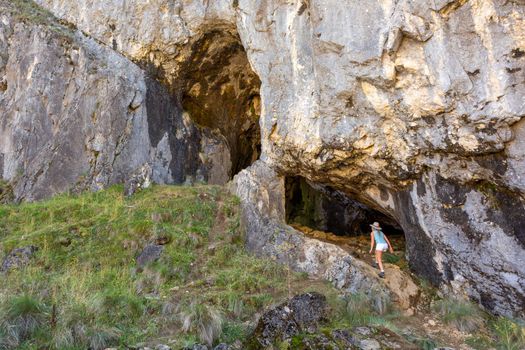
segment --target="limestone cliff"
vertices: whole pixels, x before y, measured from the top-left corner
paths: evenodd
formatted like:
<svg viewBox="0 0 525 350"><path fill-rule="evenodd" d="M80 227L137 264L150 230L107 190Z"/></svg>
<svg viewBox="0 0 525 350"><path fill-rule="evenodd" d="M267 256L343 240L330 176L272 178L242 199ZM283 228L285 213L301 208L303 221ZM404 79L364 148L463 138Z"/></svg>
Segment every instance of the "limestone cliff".
<svg viewBox="0 0 525 350"><path fill-rule="evenodd" d="M160 183L192 181L196 178L222 183L228 178L229 153L222 137L211 130L199 128L182 110L167 89L122 55L75 30L70 26L59 24L49 13L29 5L21 8L4 1L1 5L0 19L0 111L0 175L13 183L16 199L39 199L64 190L100 189L112 183L123 181L144 163L151 163L153 170L153 179Z"/></svg>
<svg viewBox="0 0 525 350"><path fill-rule="evenodd" d="M281 184L286 176L302 176L318 186L326 186L389 217L403 228L407 242L407 253L412 269L448 291L466 294L494 312L522 317L525 306L525 93L525 3L517 0L435 0L401 1L265 0L175 1L37 0L38 4L79 29L66 41L40 24L21 23L2 13L0 76L0 174L13 183L18 198L34 199L77 185L96 188L125 179L140 163L156 163L156 181L181 182L200 173L205 181L212 175L221 183L260 156L259 164L238 174L235 187L244 202L250 240L267 240L273 233L265 227L286 227L282 213L269 211L258 205L274 198L277 209L285 203ZM239 188L256 182L248 180L266 168L271 179L261 179L259 186L269 186L265 191Z"/></svg>

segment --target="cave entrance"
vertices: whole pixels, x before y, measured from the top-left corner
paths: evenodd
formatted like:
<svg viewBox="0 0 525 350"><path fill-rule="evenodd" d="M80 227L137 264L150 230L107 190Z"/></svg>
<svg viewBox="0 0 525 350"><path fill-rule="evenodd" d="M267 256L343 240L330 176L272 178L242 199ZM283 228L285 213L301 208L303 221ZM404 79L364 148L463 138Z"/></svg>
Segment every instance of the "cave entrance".
<svg viewBox="0 0 525 350"><path fill-rule="evenodd" d="M261 149L261 140L259 122L261 108L260 89L261 81L251 68L248 58L237 33L233 28L217 25L211 30L206 32L195 38L187 45L182 54L185 63L182 68L179 91L182 107L197 124L210 130L225 142L229 150L231 163L228 175L230 179L241 170L247 167L260 157Z"/></svg>
<svg viewBox="0 0 525 350"><path fill-rule="evenodd" d="M355 256L368 260L372 257L368 254L369 244L370 223L378 221L392 243L395 252L395 256L387 256L385 261L406 266L405 253L405 235L400 225L393 217L374 209L350 196L328 186L315 184L302 177L287 177L285 181L286 197L285 206L287 223L293 227L312 237L340 245Z"/></svg>

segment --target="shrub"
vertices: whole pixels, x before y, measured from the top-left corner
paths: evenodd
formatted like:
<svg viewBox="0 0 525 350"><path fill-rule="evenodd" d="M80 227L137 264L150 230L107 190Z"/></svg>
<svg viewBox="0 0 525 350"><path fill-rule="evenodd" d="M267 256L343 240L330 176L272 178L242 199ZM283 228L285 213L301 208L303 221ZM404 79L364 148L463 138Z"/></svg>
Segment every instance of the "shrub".
<svg viewBox="0 0 525 350"><path fill-rule="evenodd" d="M480 309L475 305L469 302L453 298L447 298L436 302L433 307L435 311L439 313L442 319L446 324L450 324L454 326L460 331L469 333L479 328L483 323L483 315Z"/></svg>
<svg viewBox="0 0 525 350"><path fill-rule="evenodd" d="M225 322L223 326L222 333L220 337L221 342L224 342L230 344L234 343L237 340L243 340L246 338L248 331L246 327L243 324L235 322Z"/></svg>
<svg viewBox="0 0 525 350"><path fill-rule="evenodd" d="M411 341L414 343L423 350L433 350L437 348L438 347L437 343L433 340L429 338L416 338Z"/></svg>
<svg viewBox="0 0 525 350"><path fill-rule="evenodd" d="M498 339L497 348L504 350L520 350L525 348L525 327L516 322L514 322L504 317L498 317L491 325L493 330Z"/></svg>

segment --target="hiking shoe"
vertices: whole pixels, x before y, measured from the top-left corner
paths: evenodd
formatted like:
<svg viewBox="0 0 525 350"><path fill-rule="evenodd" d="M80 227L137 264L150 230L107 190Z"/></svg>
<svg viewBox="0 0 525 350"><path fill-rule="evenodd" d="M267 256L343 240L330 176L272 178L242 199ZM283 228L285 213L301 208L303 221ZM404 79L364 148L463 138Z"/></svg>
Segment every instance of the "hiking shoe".
<svg viewBox="0 0 525 350"><path fill-rule="evenodd" d="M377 262L373 262L372 266L375 268L379 268L379 266Z"/></svg>
<svg viewBox="0 0 525 350"><path fill-rule="evenodd" d="M383 271L378 274L380 278L384 278L385 277L385 273Z"/></svg>

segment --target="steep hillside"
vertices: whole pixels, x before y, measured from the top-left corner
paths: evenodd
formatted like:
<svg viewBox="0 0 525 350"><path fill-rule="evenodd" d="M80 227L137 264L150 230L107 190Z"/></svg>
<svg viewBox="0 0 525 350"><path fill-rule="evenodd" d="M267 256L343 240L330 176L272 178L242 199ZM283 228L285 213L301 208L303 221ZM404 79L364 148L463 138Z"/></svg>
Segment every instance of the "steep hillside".
<svg viewBox="0 0 525 350"><path fill-rule="evenodd" d="M161 339L164 334L182 344L199 336L198 322L204 322L204 327L212 327L211 338L232 341L245 335L244 321L252 314L287 292L285 269L268 260L257 260L242 251L236 200L216 187L179 188L175 187L157 187L128 200L123 198L120 187L103 192L78 196L60 196L49 201L19 206L0 207L0 239L2 251L6 254L15 248L33 246L35 250L26 268L11 268L4 262L0 297L2 330L0 343L10 349L18 348L17 340L27 348L40 348L45 344L54 348L100 349L111 344L132 345L144 340ZM190 317L191 312L203 313L197 317L216 317L209 320L191 320L188 334L182 335L179 317ZM149 248L150 255L138 255ZM293 274L293 281L302 279Z"/></svg>

